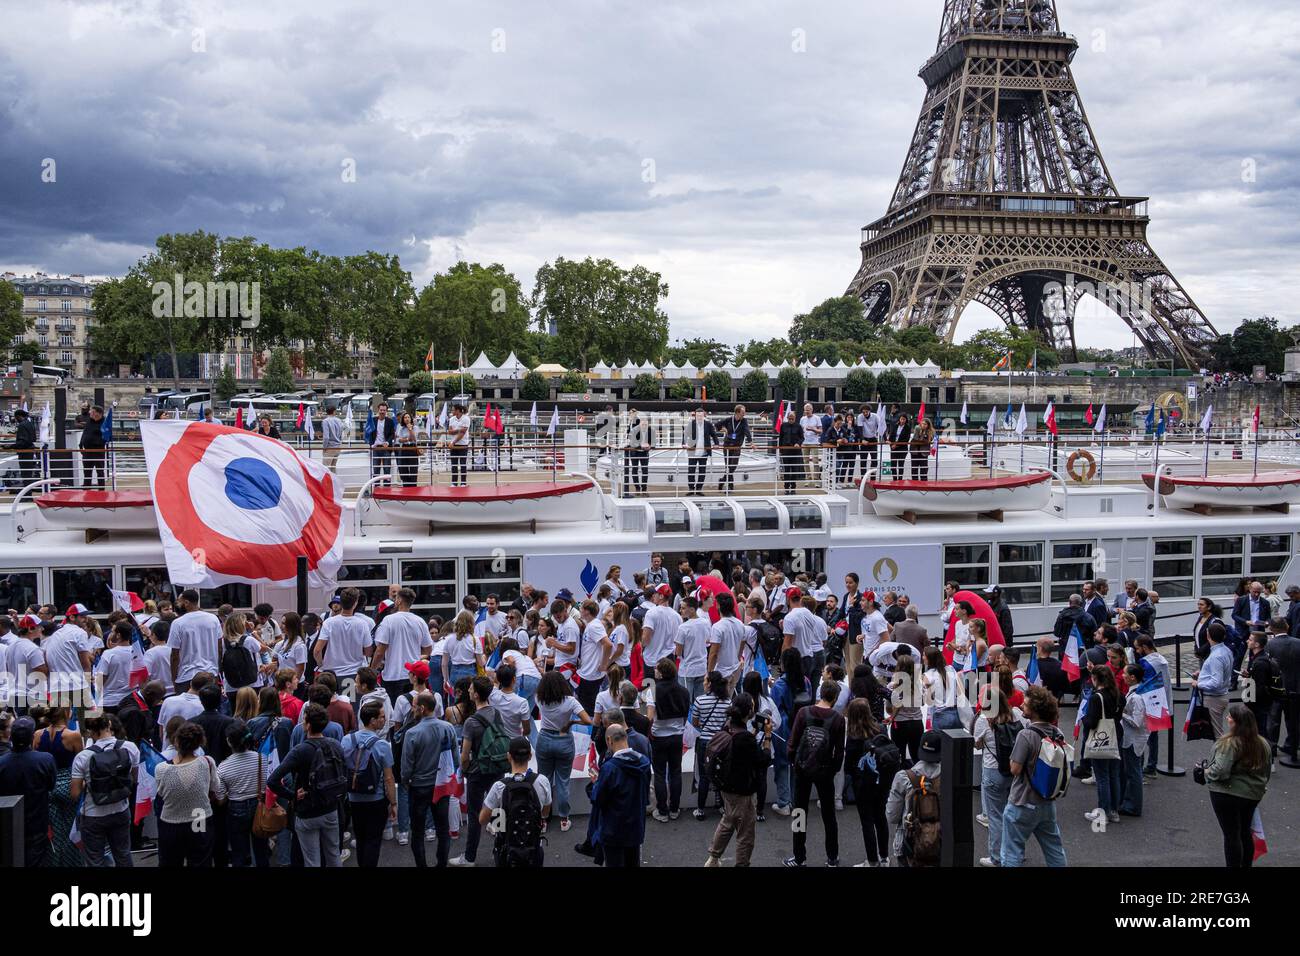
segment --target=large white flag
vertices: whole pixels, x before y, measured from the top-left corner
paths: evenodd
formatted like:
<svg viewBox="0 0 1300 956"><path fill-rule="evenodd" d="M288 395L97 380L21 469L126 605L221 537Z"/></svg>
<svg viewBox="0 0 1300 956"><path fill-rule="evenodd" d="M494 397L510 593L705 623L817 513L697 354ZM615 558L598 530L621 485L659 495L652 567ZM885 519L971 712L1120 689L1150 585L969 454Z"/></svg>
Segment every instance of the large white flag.
<svg viewBox="0 0 1300 956"><path fill-rule="evenodd" d="M554 407L551 419L546 433L549 437L555 435L559 425L559 416L558 405Z"/></svg>
<svg viewBox="0 0 1300 956"><path fill-rule="evenodd" d="M1015 430L1017 435L1023 436L1028 427L1028 422L1025 404L1023 402L1019 412Z"/></svg>
<svg viewBox="0 0 1300 956"><path fill-rule="evenodd" d="M37 440L39 445L47 445L52 441L51 426L51 412L49 403L47 401L44 405L39 423L38 436Z"/></svg>
<svg viewBox="0 0 1300 956"><path fill-rule="evenodd" d="M1095 433L1100 434L1104 433L1106 425L1108 410L1107 404L1103 404L1094 427Z"/></svg>
<svg viewBox="0 0 1300 956"><path fill-rule="evenodd" d="M1208 433L1212 424L1214 406L1211 404L1207 409L1199 425L1200 430Z"/></svg>
<svg viewBox="0 0 1300 956"><path fill-rule="evenodd" d="M153 500L170 580L175 584L210 589L231 583L264 583L283 586L295 582L298 556L306 557L309 585L318 588L334 588L343 555L342 486L322 462L303 458L284 442L236 428L184 421L142 422L141 436Z"/></svg>
<svg viewBox="0 0 1300 956"><path fill-rule="evenodd" d="M964 399L960 417L960 423L964 425L968 424L968 404Z"/></svg>
<svg viewBox="0 0 1300 956"><path fill-rule="evenodd" d="M309 441L315 440L315 430L312 409L309 405L305 410L304 425L304 430Z"/></svg>
<svg viewBox="0 0 1300 956"><path fill-rule="evenodd" d="M537 407L536 400L532 404L530 415L530 425L534 428L538 427Z"/></svg>

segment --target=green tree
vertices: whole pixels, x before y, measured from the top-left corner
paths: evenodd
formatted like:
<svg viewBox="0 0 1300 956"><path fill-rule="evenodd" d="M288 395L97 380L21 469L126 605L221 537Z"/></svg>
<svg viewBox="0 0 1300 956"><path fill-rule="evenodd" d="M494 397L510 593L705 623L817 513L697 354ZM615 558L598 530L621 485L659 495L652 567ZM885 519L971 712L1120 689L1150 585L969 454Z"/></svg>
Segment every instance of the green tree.
<svg viewBox="0 0 1300 956"><path fill-rule="evenodd" d="M559 349L566 365L586 371L600 358L620 366L630 360L640 363L662 355L668 342L668 318L659 305L669 292L660 275L639 265L625 271L609 259L573 261L561 257L538 268L532 300L540 329L554 324Z"/></svg>
<svg viewBox="0 0 1300 956"><path fill-rule="evenodd" d="M476 393L477 383L472 375L466 373L451 375L444 379L442 383L442 389L445 396L451 398L461 394L472 396Z"/></svg>
<svg viewBox="0 0 1300 956"><path fill-rule="evenodd" d="M372 384L373 391L386 398L396 393L397 387L395 378L390 374L386 372L379 372L374 376Z"/></svg>
<svg viewBox="0 0 1300 956"><path fill-rule="evenodd" d="M445 272L436 274L431 282L417 296L413 310L416 339L424 350L433 345L435 362L453 368L463 346L465 361L473 361L481 351L499 366L514 350L522 363L527 364L529 356L520 353L520 344L529 330L530 318L528 304L518 279L501 265L458 262Z"/></svg>
<svg viewBox="0 0 1300 956"><path fill-rule="evenodd" d="M529 371L524 377L521 384L521 396L524 400L533 401L542 401L550 398L550 388L548 379L538 371Z"/></svg>
<svg viewBox="0 0 1300 956"><path fill-rule="evenodd" d="M731 401L732 378L729 373L716 369L704 375L703 384L710 401Z"/></svg>
<svg viewBox="0 0 1300 956"><path fill-rule="evenodd" d="M42 363L45 359L45 351L38 343L30 341L24 341L12 347L11 354L14 362L19 363L30 361L34 363Z"/></svg>
<svg viewBox="0 0 1300 956"><path fill-rule="evenodd" d="M1251 374L1256 365L1264 365L1269 373L1283 372L1285 352L1292 344L1290 335L1280 331L1277 320L1269 316L1244 321L1231 333L1231 343L1228 352L1229 370L1244 374Z"/></svg>
<svg viewBox="0 0 1300 956"><path fill-rule="evenodd" d="M762 403L768 401L769 394L769 383L767 375L760 370L756 369L743 376L738 388L738 400L745 403Z"/></svg>
<svg viewBox="0 0 1300 956"><path fill-rule="evenodd" d="M659 399L660 395L659 381L654 374L645 373L635 376L631 392L632 398L641 401L654 401Z"/></svg>
<svg viewBox="0 0 1300 956"><path fill-rule="evenodd" d="M589 387L589 381L582 373L570 369L560 380L559 391L566 394L585 394Z"/></svg>
<svg viewBox="0 0 1300 956"><path fill-rule="evenodd" d="M685 378L677 378L669 390L669 395L673 400L689 401L695 398L695 384L693 380Z"/></svg>
<svg viewBox="0 0 1300 956"><path fill-rule="evenodd" d="M433 377L431 373L422 370L411 373L408 379L408 390L414 396L418 396L433 391Z"/></svg>
<svg viewBox="0 0 1300 956"><path fill-rule="evenodd" d="M283 348L275 348L271 352L263 372L262 381L262 389L269 394L280 394L294 391L295 387L292 368L288 351Z"/></svg>
<svg viewBox="0 0 1300 956"><path fill-rule="evenodd" d="M858 368L849 372L845 379L844 396L846 400L859 403L871 401L875 396L876 386L876 377L870 370Z"/></svg>
<svg viewBox="0 0 1300 956"><path fill-rule="evenodd" d="M777 381L785 401L793 401L803 392L806 386L806 378L799 369L793 366L786 366L779 372Z"/></svg>
<svg viewBox="0 0 1300 956"><path fill-rule="evenodd" d="M239 391L233 365L225 365L215 380L214 385L215 396L219 401L227 402Z"/></svg>
<svg viewBox="0 0 1300 956"><path fill-rule="evenodd" d="M737 350L735 358L737 364L744 363L757 367L770 363L776 365L782 364L790 359L795 352L789 340L775 338L766 341L752 340Z"/></svg>
<svg viewBox="0 0 1300 956"><path fill-rule="evenodd" d="M853 296L842 296L828 299L816 306L808 313L796 316L791 324L789 339L796 347L815 340L847 340L858 341L877 337L877 330L866 318L862 301Z"/></svg>
<svg viewBox="0 0 1300 956"><path fill-rule="evenodd" d="M670 346L666 351L664 359L680 365L688 361L698 368L702 368L711 363L725 364L731 360L732 351L728 346L716 340L694 338L686 340L675 346Z"/></svg>
<svg viewBox="0 0 1300 956"><path fill-rule="evenodd" d="M963 366L970 370L991 370L1006 354L1011 353L1011 368L1016 371L1024 371L1037 353L1038 369L1056 368L1060 363L1059 355L1049 347L1034 333L1018 329L1010 330L981 330L970 337L961 347L964 359Z"/></svg>
<svg viewBox="0 0 1300 956"><path fill-rule="evenodd" d="M0 280L0 341L8 343L27 330L30 324L22 312L23 298L17 288L8 281Z"/></svg>
<svg viewBox="0 0 1300 956"><path fill-rule="evenodd" d="M876 382L876 386L880 401L886 403L900 403L906 401L907 382L905 376L896 369L890 369L881 373Z"/></svg>
<svg viewBox="0 0 1300 956"><path fill-rule="evenodd" d="M810 362L815 361L825 365L833 365L839 362L843 356L839 344L833 341L821 340L811 340L804 343L799 350L799 354L802 360Z"/></svg>

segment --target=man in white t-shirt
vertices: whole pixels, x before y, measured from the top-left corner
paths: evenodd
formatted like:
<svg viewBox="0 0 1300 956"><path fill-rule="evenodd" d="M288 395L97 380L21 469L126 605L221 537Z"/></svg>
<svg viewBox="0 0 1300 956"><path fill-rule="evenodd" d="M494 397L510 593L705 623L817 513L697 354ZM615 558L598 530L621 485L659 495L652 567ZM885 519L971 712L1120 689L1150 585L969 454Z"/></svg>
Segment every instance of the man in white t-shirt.
<svg viewBox="0 0 1300 956"><path fill-rule="evenodd" d="M508 824L504 806L507 781L519 782L527 780L530 772L529 765L532 755L532 749L527 740L521 737L517 737L508 744L508 755L511 771L504 779L496 781L485 795L479 817L480 825L486 827L492 824L494 816L500 811L499 829L504 830ZM543 820L548 817L552 796L549 780L545 775L533 773L532 785L540 805ZM497 827L490 832L497 833Z"/></svg>
<svg viewBox="0 0 1300 956"><path fill-rule="evenodd" d="M891 630L889 625L881 611L874 592L865 592L860 600L860 607L864 610L857 642L862 645L863 659L868 659L882 641L886 640Z"/></svg>
<svg viewBox="0 0 1300 956"><path fill-rule="evenodd" d="M173 716L180 716L187 721L204 712L203 705L199 698L198 690L213 679L210 675L196 682L192 681L186 691L169 696L163 700L159 710L158 727L164 730Z"/></svg>
<svg viewBox="0 0 1300 956"><path fill-rule="evenodd" d="M9 645L5 666L7 687L9 694L8 704L20 715L25 715L29 706L37 702L38 696L43 703L45 694L36 692L45 682L44 678L33 681L32 675L46 673L45 656L36 642L41 639L42 627L40 620L33 615L23 615L14 624L16 639Z"/></svg>
<svg viewBox="0 0 1300 956"><path fill-rule="evenodd" d="M700 612L700 601L695 595L682 596L679 605L679 611L682 621L678 628L675 639L675 652L681 660L678 672L679 682L688 689L692 701L704 692L704 684L708 668L708 642L711 635L711 623L706 615Z"/></svg>
<svg viewBox="0 0 1300 956"><path fill-rule="evenodd" d="M88 633L81 625L91 612L80 603L68 607L63 624L41 643L48 672L51 697L58 695L62 706L81 707L85 702L84 690L90 685L88 677L92 664L92 653Z"/></svg>
<svg viewBox="0 0 1300 956"><path fill-rule="evenodd" d="M550 606L551 619L555 627L555 636L547 636L545 644L548 655L554 658L553 663L555 669L563 669L567 679L570 671L575 671L580 652L581 633L578 622L573 619L569 612L569 605L564 599L557 597Z"/></svg>
<svg viewBox="0 0 1300 956"><path fill-rule="evenodd" d="M717 593L715 600L721 618L712 624L709 641L708 671L718 671L728 682L728 697L732 693L743 671L744 659L742 649L751 631L735 615L735 599L731 593Z"/></svg>
<svg viewBox="0 0 1300 956"><path fill-rule="evenodd" d="M493 642L509 632L509 625L507 615L500 610L500 603L498 595L494 593L488 593L485 598L485 612L483 620L475 622L474 635L484 640L490 636Z"/></svg>
<svg viewBox="0 0 1300 956"><path fill-rule="evenodd" d="M613 652L613 646L601 621L599 605L590 598L582 603L580 615L583 623L580 656L577 668L577 675L580 681L576 694L586 713L594 713L595 701L605 677L605 673Z"/></svg>
<svg viewBox="0 0 1300 956"><path fill-rule="evenodd" d="M783 650L793 647L803 660L805 673L809 675L819 675L825 664L825 642L827 635L827 623L815 613L816 601L810 595L802 596L799 588L789 588L786 597L791 609L787 612L782 621L783 641Z"/></svg>
<svg viewBox="0 0 1300 956"><path fill-rule="evenodd" d="M396 597L397 610L389 613L380 622L374 634L375 652L372 667L380 674L391 703L395 703L398 697L411 688L405 665L421 659L427 660L434 645L426 622L409 610L417 595L411 588L399 588Z"/></svg>
<svg viewBox="0 0 1300 956"><path fill-rule="evenodd" d="M453 487L467 486L467 462L470 440L469 436L472 424L463 403L456 401L453 405L453 413L449 419L447 429L447 435Z"/></svg>
<svg viewBox="0 0 1300 956"><path fill-rule="evenodd" d="M340 612L328 618L322 624L313 653L319 669L333 671L338 678L353 677L365 663L373 646L372 624L369 618L355 613L361 595L357 588L347 587L340 594Z"/></svg>
<svg viewBox="0 0 1300 956"><path fill-rule="evenodd" d="M214 674L218 673L222 638L222 625L215 615L200 609L198 590L187 589L181 593L178 603L183 613L170 623L167 645L171 648L171 664L175 689L179 693L184 693L196 672L205 671Z"/></svg>
<svg viewBox="0 0 1300 956"><path fill-rule="evenodd" d="M821 439L823 428L823 422L822 417L816 414L811 403L806 403L799 424L803 432L803 441L806 469L806 473L810 479L815 479L821 456Z"/></svg>
<svg viewBox="0 0 1300 956"><path fill-rule="evenodd" d="M653 605L647 609L642 624L642 634L643 654L647 675L652 674L654 668L661 659L672 656L681 619L680 615L671 609L672 593L671 586L665 583L656 586L653 597Z"/></svg>

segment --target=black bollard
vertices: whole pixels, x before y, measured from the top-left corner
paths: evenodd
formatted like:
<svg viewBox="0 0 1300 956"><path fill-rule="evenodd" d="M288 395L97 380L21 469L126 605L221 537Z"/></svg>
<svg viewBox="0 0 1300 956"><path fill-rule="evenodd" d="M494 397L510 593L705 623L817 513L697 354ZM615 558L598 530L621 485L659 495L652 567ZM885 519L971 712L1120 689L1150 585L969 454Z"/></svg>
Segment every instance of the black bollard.
<svg viewBox="0 0 1300 956"><path fill-rule="evenodd" d="M974 737L964 730L944 730L942 740L940 782L941 816L943 831L940 866L971 868L975 865L973 778Z"/></svg>
<svg viewBox="0 0 1300 956"><path fill-rule="evenodd" d="M298 555L296 563L296 604L297 612L300 616L308 613L309 605L308 574L308 561L306 556Z"/></svg>
<svg viewBox="0 0 1300 956"><path fill-rule="evenodd" d="M0 867L23 867L25 863L25 825L23 803L23 796L2 796L0 800Z"/></svg>

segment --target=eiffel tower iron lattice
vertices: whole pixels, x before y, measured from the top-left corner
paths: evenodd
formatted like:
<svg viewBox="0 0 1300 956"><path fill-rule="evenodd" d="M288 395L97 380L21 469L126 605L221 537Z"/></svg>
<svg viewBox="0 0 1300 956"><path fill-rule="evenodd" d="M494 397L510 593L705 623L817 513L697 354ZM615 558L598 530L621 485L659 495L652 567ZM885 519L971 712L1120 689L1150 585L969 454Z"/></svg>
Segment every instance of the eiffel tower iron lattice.
<svg viewBox="0 0 1300 956"><path fill-rule="evenodd" d="M928 91L888 213L862 230L862 263L846 294L862 298L870 320L900 328L921 324L951 342L963 309L973 301L986 305L1011 326L1032 331L1068 359L1076 354L1075 315L1081 299L1091 294L1123 319L1152 356L1197 367L1217 337L1215 329L1147 242L1147 198L1120 195L1101 153L1070 69L1079 43L1060 29L1055 0L946 0L937 52L919 71Z"/></svg>

